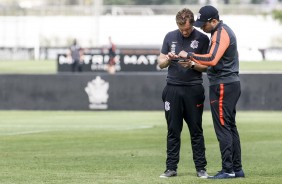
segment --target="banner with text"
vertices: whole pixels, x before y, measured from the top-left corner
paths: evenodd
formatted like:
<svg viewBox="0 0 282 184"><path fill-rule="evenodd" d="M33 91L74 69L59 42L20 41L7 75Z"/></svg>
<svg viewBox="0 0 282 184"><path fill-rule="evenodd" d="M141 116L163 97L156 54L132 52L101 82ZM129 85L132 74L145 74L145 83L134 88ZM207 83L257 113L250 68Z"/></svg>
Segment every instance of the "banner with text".
<svg viewBox="0 0 282 184"><path fill-rule="evenodd" d="M162 70L158 66L157 62L158 62L159 53L159 49L120 49L115 58L115 67L117 72L121 71L124 72L145 71L144 72L158 71ZM98 72L96 71L102 72L106 71L109 63L109 55L106 53L100 52L102 53L85 53L83 56L83 62L81 63L81 67L83 72ZM58 72L71 72L72 60L65 54L58 54L57 59L58 68Z"/></svg>

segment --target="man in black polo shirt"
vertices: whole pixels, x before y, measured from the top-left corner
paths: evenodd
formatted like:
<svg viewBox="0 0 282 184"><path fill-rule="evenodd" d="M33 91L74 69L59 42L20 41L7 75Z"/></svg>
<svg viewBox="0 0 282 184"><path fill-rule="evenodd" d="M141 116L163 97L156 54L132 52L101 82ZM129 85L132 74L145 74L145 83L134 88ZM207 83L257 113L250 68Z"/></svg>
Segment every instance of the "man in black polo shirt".
<svg viewBox="0 0 282 184"><path fill-rule="evenodd" d="M177 176L177 167L179 160L181 131L183 126L183 118L188 126L190 134L192 150L193 150L193 158L195 165L197 176L203 178L207 178L208 176L206 169L207 162L205 156L205 148L202 124L202 117L204 101L205 98L203 85L202 72L206 71L207 67L196 63L179 61L176 60L180 51L192 52L202 54L206 54L209 44L209 38L204 34L193 28L194 16L192 12L188 9L184 8L177 13L176 18L178 29L170 32L165 36L159 58L158 64L161 69L168 67L167 84L163 91L162 98L164 105L165 115L167 122L167 152L166 169L164 173L159 176L162 178Z"/></svg>

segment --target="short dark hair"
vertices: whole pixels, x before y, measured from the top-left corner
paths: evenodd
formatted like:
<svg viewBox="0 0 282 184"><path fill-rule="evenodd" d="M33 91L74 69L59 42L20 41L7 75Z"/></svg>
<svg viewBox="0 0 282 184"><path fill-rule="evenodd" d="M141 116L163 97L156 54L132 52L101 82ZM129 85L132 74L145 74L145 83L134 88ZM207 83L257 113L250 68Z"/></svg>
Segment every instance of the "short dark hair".
<svg viewBox="0 0 282 184"><path fill-rule="evenodd" d="M176 23L179 25L183 25L187 22L185 21L189 21L190 24L193 24L195 20L194 19L194 15L192 11L186 8L183 8L183 9L179 11L176 15Z"/></svg>

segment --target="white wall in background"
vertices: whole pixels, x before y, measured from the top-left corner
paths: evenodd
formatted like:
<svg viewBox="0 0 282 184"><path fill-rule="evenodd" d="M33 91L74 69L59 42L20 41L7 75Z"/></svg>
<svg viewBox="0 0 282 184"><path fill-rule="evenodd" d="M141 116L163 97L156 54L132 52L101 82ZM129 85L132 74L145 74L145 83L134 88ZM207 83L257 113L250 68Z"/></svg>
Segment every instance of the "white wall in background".
<svg viewBox="0 0 282 184"><path fill-rule="evenodd" d="M119 45L161 45L164 37L167 32L178 28L175 23L175 16L169 16L161 15L159 16L102 16L99 20L99 24L96 23L94 17L86 16L78 16L74 17L70 16L30 17L0 17L0 47L37 47L44 39L49 41L51 46L66 46L66 40L72 38L77 38L82 46L87 47L98 47L108 44L108 36L111 36L114 42ZM237 37L239 47L244 48L267 48L273 46L273 41L282 37L282 25L275 21L269 16L256 16L228 15L220 18L233 29ZM99 38L95 38L98 32Z"/></svg>

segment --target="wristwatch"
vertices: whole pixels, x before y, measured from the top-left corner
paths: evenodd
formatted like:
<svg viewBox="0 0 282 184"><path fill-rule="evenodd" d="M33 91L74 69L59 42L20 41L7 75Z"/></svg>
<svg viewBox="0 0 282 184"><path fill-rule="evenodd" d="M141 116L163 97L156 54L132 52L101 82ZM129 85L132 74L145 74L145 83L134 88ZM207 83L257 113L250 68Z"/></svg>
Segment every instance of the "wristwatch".
<svg viewBox="0 0 282 184"><path fill-rule="evenodd" d="M192 55L193 57L193 52L188 52L186 57L187 59L191 59Z"/></svg>
<svg viewBox="0 0 282 184"><path fill-rule="evenodd" d="M193 69L195 66L195 62L193 61L191 61L191 68Z"/></svg>

